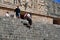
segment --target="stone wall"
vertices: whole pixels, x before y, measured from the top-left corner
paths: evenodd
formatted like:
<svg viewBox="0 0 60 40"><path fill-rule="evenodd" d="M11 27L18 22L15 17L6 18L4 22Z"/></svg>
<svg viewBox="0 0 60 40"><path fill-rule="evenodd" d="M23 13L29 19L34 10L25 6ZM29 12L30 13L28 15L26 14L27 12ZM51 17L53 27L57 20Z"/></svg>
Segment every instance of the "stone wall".
<svg viewBox="0 0 60 40"><path fill-rule="evenodd" d="M44 0L27 0L29 1L23 0L19 0L21 1L20 4L18 0L16 5L15 3L14 5L14 0L8 0L10 1L5 0L7 1L1 0L2 2L1 4L0 2L0 7L10 8L11 9L15 9L17 5L19 5L21 10L23 11L32 12L30 13L35 13L45 15L47 15L47 10ZM26 7L27 5L26 10L25 9L25 4L26 3L27 3ZM12 3L13 3L13 4L12 5Z"/></svg>
<svg viewBox="0 0 60 40"><path fill-rule="evenodd" d="M45 17L41 16L37 16L33 15L32 18L33 21L35 22L39 22L47 24L53 24L53 18Z"/></svg>
<svg viewBox="0 0 60 40"><path fill-rule="evenodd" d="M13 18L0 17L0 40L45 40L43 39L48 40L60 40L60 25L46 24L45 24L38 22L33 22L32 27L31 25L32 28L31 29L27 28L25 25L24 26L22 22L21 24L22 19L13 19L15 18L11 19Z"/></svg>
<svg viewBox="0 0 60 40"><path fill-rule="evenodd" d="M37 22L45 23L46 25L46 23L51 24L53 24L53 19L52 18L40 16L32 15L32 20ZM15 16L15 12L11 11L12 10L0 9L0 16L4 16L8 10L9 14L14 14ZM22 13L21 12L21 14L22 14ZM36 20L37 20L38 21L36 21Z"/></svg>
<svg viewBox="0 0 60 40"><path fill-rule="evenodd" d="M30 12L30 13L36 13L36 14L47 15L47 12L48 11L46 6L46 3L45 0L30 0L28 2L26 10L25 10L25 7L24 7L25 3L26 3L25 0L23 0L21 1L21 5L19 4L19 7L20 7L21 11ZM11 0L10 1L6 1L7 3L4 2L4 0L1 0L2 1L2 3L0 3L0 7L1 9L0 9L0 16L4 16L6 12L8 11L11 15L13 12L15 14L12 10L14 10L16 8L17 5L13 3L14 1L11 2ZM46 24L46 23L53 24L53 19L52 18L42 17L41 16L39 17L39 16L34 16L31 18L35 21L37 20L37 22L41 22ZM14 4L9 4L10 2ZM17 1L18 2L18 1ZM10 10L11 9L11 10ZM38 19L39 18L39 19Z"/></svg>
<svg viewBox="0 0 60 40"><path fill-rule="evenodd" d="M15 14L13 11L5 9L1 8L3 9L0 9L0 16L3 16L7 13L5 12L9 12L9 14Z"/></svg>

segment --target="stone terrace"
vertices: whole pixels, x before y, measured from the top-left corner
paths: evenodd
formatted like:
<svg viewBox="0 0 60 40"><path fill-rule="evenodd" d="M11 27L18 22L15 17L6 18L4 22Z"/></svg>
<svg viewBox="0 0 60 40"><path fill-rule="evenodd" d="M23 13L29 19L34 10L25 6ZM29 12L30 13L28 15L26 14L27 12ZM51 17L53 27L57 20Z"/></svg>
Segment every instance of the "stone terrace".
<svg viewBox="0 0 60 40"><path fill-rule="evenodd" d="M0 17L0 40L45 40L43 39L50 40L60 40L60 25L46 24L45 24L38 22L33 22L32 27L31 25L32 28L31 29L27 28L25 25L24 26L22 22L21 24L22 19L16 19L18 18L14 19L15 18L11 19L13 18ZM24 20L23 19L23 21L24 21Z"/></svg>

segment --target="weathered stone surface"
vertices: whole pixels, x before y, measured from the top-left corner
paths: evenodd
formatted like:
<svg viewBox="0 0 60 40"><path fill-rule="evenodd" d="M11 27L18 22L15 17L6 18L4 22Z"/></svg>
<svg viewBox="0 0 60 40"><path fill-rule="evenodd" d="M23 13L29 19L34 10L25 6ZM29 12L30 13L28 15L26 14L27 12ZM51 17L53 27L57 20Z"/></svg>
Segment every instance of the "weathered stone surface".
<svg viewBox="0 0 60 40"><path fill-rule="evenodd" d="M60 38L60 28L59 30L60 26L60 25L46 24L45 24L38 22L33 22L32 27L31 25L32 28L31 29L27 28L25 25L24 26L22 22L21 24L22 19L13 19L15 18L11 19L13 18L0 17L0 39L3 40L44 40L42 39L51 40L59 40Z"/></svg>
<svg viewBox="0 0 60 40"><path fill-rule="evenodd" d="M33 21L36 22L34 21L43 23L48 24L53 24L53 18L44 17L40 16L37 16L33 15L32 18ZM36 20L35 21L35 19L36 19Z"/></svg>

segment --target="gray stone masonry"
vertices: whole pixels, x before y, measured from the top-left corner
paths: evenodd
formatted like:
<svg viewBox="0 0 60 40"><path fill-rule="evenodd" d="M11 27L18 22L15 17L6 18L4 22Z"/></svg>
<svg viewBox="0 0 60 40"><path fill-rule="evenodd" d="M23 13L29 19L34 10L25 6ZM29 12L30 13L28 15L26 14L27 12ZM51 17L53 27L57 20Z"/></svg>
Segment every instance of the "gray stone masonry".
<svg viewBox="0 0 60 40"><path fill-rule="evenodd" d="M23 26L23 23L20 22L25 20L19 19L15 18L17 19L12 18L0 17L0 40L45 40L43 39L48 40L60 40L60 25L46 24L45 24L38 22L33 22L32 27L31 25L31 29L27 28L24 24Z"/></svg>

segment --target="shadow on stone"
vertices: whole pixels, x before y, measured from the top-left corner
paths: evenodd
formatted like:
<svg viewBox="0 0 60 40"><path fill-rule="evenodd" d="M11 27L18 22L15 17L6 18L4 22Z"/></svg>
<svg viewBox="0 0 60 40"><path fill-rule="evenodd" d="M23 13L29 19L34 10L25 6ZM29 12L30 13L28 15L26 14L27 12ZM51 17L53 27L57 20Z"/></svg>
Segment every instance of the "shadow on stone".
<svg viewBox="0 0 60 40"><path fill-rule="evenodd" d="M23 23L23 25L24 25L28 28L30 29L31 28L30 25L26 24L28 23Z"/></svg>

